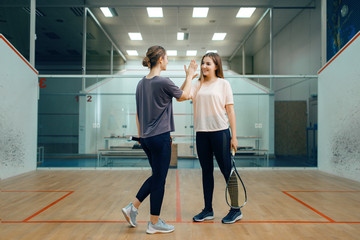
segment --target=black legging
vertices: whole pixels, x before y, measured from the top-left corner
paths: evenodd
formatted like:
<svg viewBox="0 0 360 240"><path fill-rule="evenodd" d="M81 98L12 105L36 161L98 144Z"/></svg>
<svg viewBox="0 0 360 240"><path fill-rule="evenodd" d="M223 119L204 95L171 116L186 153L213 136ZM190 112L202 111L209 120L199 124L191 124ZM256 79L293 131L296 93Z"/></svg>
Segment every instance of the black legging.
<svg viewBox="0 0 360 240"><path fill-rule="evenodd" d="M152 169L152 174L143 184L136 196L136 197L141 203L150 193L150 214L158 216L160 215L161 207L163 199L165 187L166 177L168 172L171 156L171 141L170 134L171 133L167 132L162 134L147 138L141 138L140 141L142 147L148 157L149 162Z"/></svg>
<svg viewBox="0 0 360 240"><path fill-rule="evenodd" d="M223 175L226 182L230 174L231 168L230 142L231 138L229 129L225 130L218 131L212 132L196 132L196 143L197 151L200 163L202 170L203 194L204 194L205 208L207 210L212 210L212 202L213 196L214 184L213 169L214 171L213 156L215 155L216 160Z"/></svg>

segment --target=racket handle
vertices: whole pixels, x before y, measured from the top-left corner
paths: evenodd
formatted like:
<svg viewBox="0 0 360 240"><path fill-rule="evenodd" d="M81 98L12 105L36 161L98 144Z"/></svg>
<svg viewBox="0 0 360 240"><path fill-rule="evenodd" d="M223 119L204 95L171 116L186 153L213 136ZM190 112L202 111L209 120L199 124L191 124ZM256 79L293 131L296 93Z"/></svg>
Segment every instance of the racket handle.
<svg viewBox="0 0 360 240"><path fill-rule="evenodd" d="M231 148L231 153L233 157L235 154L235 149L233 148Z"/></svg>
<svg viewBox="0 0 360 240"><path fill-rule="evenodd" d="M136 141L140 142L140 138L132 136L130 136L129 140Z"/></svg>

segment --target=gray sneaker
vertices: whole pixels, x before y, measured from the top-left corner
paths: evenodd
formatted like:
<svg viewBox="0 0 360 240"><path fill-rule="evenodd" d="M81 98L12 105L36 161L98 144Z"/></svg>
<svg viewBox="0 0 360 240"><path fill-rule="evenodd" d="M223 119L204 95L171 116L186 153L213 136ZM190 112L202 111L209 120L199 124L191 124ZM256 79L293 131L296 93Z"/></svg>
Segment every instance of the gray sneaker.
<svg viewBox="0 0 360 240"><path fill-rule="evenodd" d="M173 231L174 231L175 227L171 225L166 224L163 220L159 218L158 222L154 225L149 220L148 227L146 233L150 234L159 233L169 233Z"/></svg>
<svg viewBox="0 0 360 240"><path fill-rule="evenodd" d="M122 212L127 221L132 227L136 227L137 226L136 217L138 213L137 209L134 207L132 203L129 204L129 205L124 208L122 208Z"/></svg>

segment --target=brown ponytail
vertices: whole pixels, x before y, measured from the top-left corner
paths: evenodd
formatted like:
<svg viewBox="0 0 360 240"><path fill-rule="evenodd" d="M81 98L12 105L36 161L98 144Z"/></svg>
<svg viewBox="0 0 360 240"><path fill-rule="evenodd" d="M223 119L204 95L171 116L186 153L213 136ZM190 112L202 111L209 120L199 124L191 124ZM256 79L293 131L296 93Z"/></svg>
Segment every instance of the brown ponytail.
<svg viewBox="0 0 360 240"><path fill-rule="evenodd" d="M163 47L159 46L151 46L147 51L146 56L143 60L142 65L151 69L156 65L160 57L164 57L166 55L166 51Z"/></svg>

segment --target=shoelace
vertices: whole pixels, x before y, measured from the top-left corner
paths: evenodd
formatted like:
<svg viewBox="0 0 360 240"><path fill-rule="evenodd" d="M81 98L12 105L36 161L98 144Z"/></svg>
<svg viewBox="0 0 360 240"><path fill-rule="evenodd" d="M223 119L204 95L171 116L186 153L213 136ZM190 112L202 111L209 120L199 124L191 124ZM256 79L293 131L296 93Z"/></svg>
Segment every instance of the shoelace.
<svg viewBox="0 0 360 240"><path fill-rule="evenodd" d="M229 214L232 214L229 216L234 216L238 211L235 209L231 209L230 211L229 209Z"/></svg>

